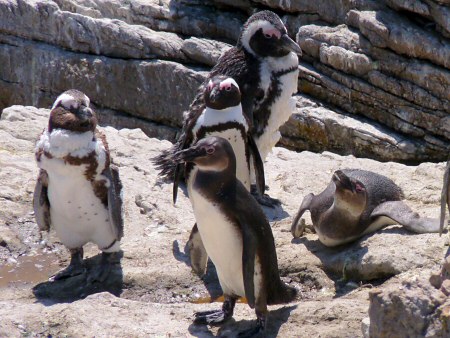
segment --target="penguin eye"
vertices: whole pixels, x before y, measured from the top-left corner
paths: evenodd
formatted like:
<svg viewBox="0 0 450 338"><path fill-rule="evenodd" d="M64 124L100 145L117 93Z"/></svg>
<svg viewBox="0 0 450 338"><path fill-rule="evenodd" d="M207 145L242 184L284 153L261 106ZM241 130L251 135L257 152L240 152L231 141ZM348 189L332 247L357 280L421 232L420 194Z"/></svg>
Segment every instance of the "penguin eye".
<svg viewBox="0 0 450 338"><path fill-rule="evenodd" d="M355 187L356 192L357 192L359 193L364 191L364 188L361 184L357 183L356 182Z"/></svg>
<svg viewBox="0 0 450 338"><path fill-rule="evenodd" d="M224 89L227 91L231 91L231 86L229 86Z"/></svg>
<svg viewBox="0 0 450 338"><path fill-rule="evenodd" d="M207 154L213 154L215 150L214 147L207 147L206 150Z"/></svg>
<svg viewBox="0 0 450 338"><path fill-rule="evenodd" d="M265 33L264 36L266 39L271 39L272 37L272 35L267 33Z"/></svg>

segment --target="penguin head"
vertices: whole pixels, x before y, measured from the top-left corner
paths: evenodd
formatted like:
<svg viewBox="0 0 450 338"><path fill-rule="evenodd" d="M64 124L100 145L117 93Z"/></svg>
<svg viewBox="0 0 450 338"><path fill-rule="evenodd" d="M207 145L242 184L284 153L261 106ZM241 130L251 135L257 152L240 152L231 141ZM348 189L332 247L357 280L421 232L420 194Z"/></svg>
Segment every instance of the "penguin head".
<svg viewBox="0 0 450 338"><path fill-rule="evenodd" d="M350 212L356 214L360 214L364 209L366 205L367 197L367 192L366 188L364 184L358 180L348 176L340 170L338 170L333 173L332 180L336 186L335 197L335 202L337 199L341 206L345 205L345 208Z"/></svg>
<svg viewBox="0 0 450 338"><path fill-rule="evenodd" d="M204 171L209 171L218 172L226 170L234 166L235 168L235 156L231 144L226 139L219 137L210 137L199 140L194 146L176 153L174 156L174 161L178 163L181 162L191 162L197 165L198 169Z"/></svg>
<svg viewBox="0 0 450 338"><path fill-rule="evenodd" d="M290 38L284 25L278 15L270 11L265 10L254 14L247 21L244 25L238 41L238 47L242 47L248 52L254 55L262 57L280 57L285 56L291 52L294 52L301 56L302 52L300 46Z"/></svg>
<svg viewBox="0 0 450 338"><path fill-rule="evenodd" d="M94 131L97 125L97 118L95 112L89 107L90 103L90 99L83 93L75 89L71 89L61 94L56 100L52 107L50 115L48 131L50 132L54 129L63 129L75 132L79 132L81 133L89 131Z"/></svg>
<svg viewBox="0 0 450 338"><path fill-rule="evenodd" d="M204 90L204 99L206 107L218 110L222 110L227 108L232 107L238 106L241 102L241 95L238 84L236 82L233 78L224 76L215 76L210 79L206 86Z"/></svg>

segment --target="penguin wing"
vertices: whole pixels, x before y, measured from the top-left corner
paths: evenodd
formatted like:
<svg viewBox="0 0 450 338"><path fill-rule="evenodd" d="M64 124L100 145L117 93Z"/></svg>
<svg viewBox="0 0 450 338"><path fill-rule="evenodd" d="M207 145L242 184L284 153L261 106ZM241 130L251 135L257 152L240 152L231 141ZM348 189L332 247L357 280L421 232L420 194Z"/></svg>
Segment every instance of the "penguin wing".
<svg viewBox="0 0 450 338"><path fill-rule="evenodd" d="M444 227L446 210L446 204L449 211L450 213L450 159L447 163L446 169L444 174L444 178L442 191L441 198L441 203L440 224L440 233L441 235Z"/></svg>
<svg viewBox="0 0 450 338"><path fill-rule="evenodd" d="M33 205L36 221L40 231L49 231L51 223L50 210L50 204L47 193L48 187L48 174L44 169L40 169L34 192L33 199Z"/></svg>
<svg viewBox="0 0 450 338"><path fill-rule="evenodd" d="M264 169L264 165L255 141L251 133L248 133L248 141L247 141L253 160L255 171L257 188L261 195L263 195L265 190L265 182Z"/></svg>
<svg viewBox="0 0 450 338"><path fill-rule="evenodd" d="M271 292L267 290L255 290L254 276L255 270L256 255L258 255L258 260L264 276L270 276L268 280L272 278L272 273L276 274L275 279L278 278L278 272L274 240L270 226L263 211L257 202L246 189L241 182L236 180L236 198L230 206L235 210L234 214L241 230L243 242L243 248L242 261L244 284L245 293L249 306L253 308L255 305L257 295L263 292Z"/></svg>
<svg viewBox="0 0 450 338"><path fill-rule="evenodd" d="M123 209L123 203L122 184L119 176L119 172L118 168L114 165L110 164L110 165L103 173L109 180L110 184L108 188L108 192L107 196L109 217L111 226L116 239L119 240L123 237L124 224Z"/></svg>
<svg viewBox="0 0 450 338"><path fill-rule="evenodd" d="M408 230L417 233L438 233L440 228L438 219L424 218L420 217L419 214L413 211L402 201L389 201L381 204L376 207L371 214L371 218L384 216L389 218L406 228Z"/></svg>
<svg viewBox="0 0 450 338"><path fill-rule="evenodd" d="M253 309L255 305L255 298L254 275L256 256L257 240L253 231L250 225L245 218L238 218L242 229L243 243L242 265L243 271L244 287L245 295L247 299L248 305Z"/></svg>

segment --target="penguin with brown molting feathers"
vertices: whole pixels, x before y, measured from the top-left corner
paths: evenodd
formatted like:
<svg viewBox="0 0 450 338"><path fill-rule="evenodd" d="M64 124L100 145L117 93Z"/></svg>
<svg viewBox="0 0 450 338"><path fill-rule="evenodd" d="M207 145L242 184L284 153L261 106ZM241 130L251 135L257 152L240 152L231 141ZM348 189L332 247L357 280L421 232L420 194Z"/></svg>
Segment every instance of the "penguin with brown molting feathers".
<svg viewBox="0 0 450 338"><path fill-rule="evenodd" d="M51 111L48 125L37 142L35 150L36 161L40 170L35 189L33 203L36 220L40 230L48 231L52 226L63 244L70 250L71 258L69 266L52 277L54 281L82 274L85 270L83 262L83 246L89 242L95 243L102 252L101 265L89 272L88 281L105 281L113 264L119 260L120 242L123 235L123 211L122 186L119 176L118 168L110 163L110 155L106 137L97 128L97 119L94 111L89 106L91 101L85 94L77 90L71 89L60 95L56 100Z"/></svg>
<svg viewBox="0 0 450 338"><path fill-rule="evenodd" d="M267 322L267 305L288 303L294 300L297 293L296 289L286 285L280 279L274 240L271 228L259 204L244 186L236 177L236 159L231 145L226 139L219 137L209 137L200 140L194 145L175 154L173 158L176 162L194 163L197 169L190 177L188 183L189 198L192 204L199 232L208 255L214 263L225 300L221 310L196 313L194 322L200 324L219 324L232 317L236 301L240 297L246 297L249 306L255 309L257 320L257 326L241 333L238 337L251 337L257 333L265 331Z"/></svg>
<svg viewBox="0 0 450 338"><path fill-rule="evenodd" d="M301 55L301 48L287 34L287 30L278 15L270 11L265 10L254 14L247 20L243 27L236 46L225 52L211 71L207 79L199 88L198 93L184 116L182 132L175 145L170 149L161 153L154 161L158 165L163 177L174 179L175 166L171 159L173 154L194 144L195 137L192 127L205 109L204 91L213 76L222 75L233 78L240 88L242 109L249 122L250 131L258 148L261 157L263 161L281 137L279 129L289 118L295 107L295 101L291 96L297 92L298 74L298 55ZM260 203L264 205L271 206L279 202L268 197L257 191L257 184L252 186L252 190ZM252 172L252 184L257 183L257 177Z"/></svg>

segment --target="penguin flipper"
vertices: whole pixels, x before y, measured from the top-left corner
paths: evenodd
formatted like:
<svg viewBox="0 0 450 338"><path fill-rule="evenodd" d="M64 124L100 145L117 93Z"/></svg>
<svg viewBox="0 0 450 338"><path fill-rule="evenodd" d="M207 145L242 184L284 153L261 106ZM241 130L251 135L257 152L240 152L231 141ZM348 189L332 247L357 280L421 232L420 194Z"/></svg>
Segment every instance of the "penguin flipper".
<svg viewBox="0 0 450 338"><path fill-rule="evenodd" d="M377 206L373 211L370 218L382 217L383 216L391 219L397 223L401 225L408 230L417 233L438 233L440 229L439 219L425 218L420 217L419 214L411 210L409 206L402 201L387 201Z"/></svg>
<svg viewBox="0 0 450 338"><path fill-rule="evenodd" d="M440 235L441 235L444 227L446 210L446 204L449 211L450 213L450 159L447 163L447 164L444 176L442 192L441 197L441 202L440 223Z"/></svg>
<svg viewBox="0 0 450 338"><path fill-rule="evenodd" d="M36 221L38 225L40 231L49 231L51 223L50 204L47 193L48 187L48 174L44 169L40 169L34 192L33 199L33 205L35 216Z"/></svg>
<svg viewBox="0 0 450 338"><path fill-rule="evenodd" d="M294 238L298 238L302 236L303 233L306 226L304 222L300 222L300 227L299 225L299 221L301 217L304 213L305 211L310 210L312 200L314 196L315 195L311 193L304 197L304 198L294 219L291 226L291 233Z"/></svg>
<svg viewBox="0 0 450 338"><path fill-rule="evenodd" d="M248 135L248 143L255 170L256 182L257 188L260 194L264 196L265 186L264 165L258 149L255 141L253 137L249 132Z"/></svg>
<svg viewBox="0 0 450 338"><path fill-rule="evenodd" d="M190 236L188 241L187 246L189 250L189 254L192 270L201 278L206 272L208 259L208 255L205 248L199 231L198 230L197 224L196 222L193 228L192 228Z"/></svg>
<svg viewBox="0 0 450 338"><path fill-rule="evenodd" d="M122 184L119 176L119 172L118 168L114 165L110 163L110 166L104 170L103 174L109 179L110 183L107 196L109 217L111 226L116 239L116 240L120 240L123 236L124 226L123 207L123 203Z"/></svg>
<svg viewBox="0 0 450 338"><path fill-rule="evenodd" d="M256 251L257 243L256 238L248 224L241 224L243 239L243 247L242 262L244 285L245 296L247 299L248 304L251 308L255 308L255 292L254 279Z"/></svg>

